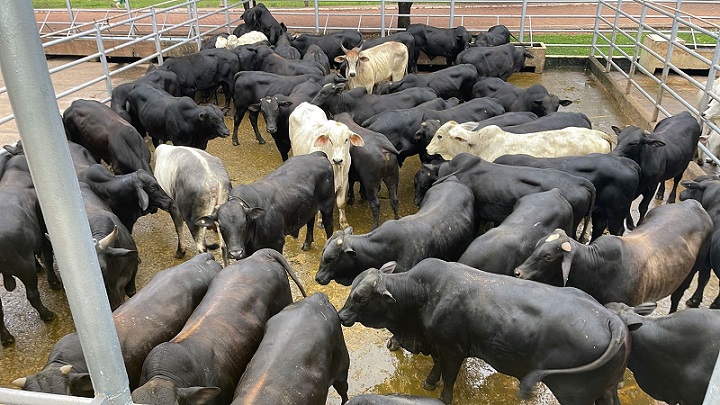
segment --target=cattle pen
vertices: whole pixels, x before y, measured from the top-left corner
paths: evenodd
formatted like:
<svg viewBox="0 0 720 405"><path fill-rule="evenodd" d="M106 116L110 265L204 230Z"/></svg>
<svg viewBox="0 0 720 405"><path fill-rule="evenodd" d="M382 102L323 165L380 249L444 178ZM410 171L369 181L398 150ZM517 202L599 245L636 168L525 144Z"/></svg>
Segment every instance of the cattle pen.
<svg viewBox="0 0 720 405"><path fill-rule="evenodd" d="M698 113L697 90L705 90L700 106L719 96L710 92L719 67L718 13L688 12L686 7L701 7L715 2L685 2L601 1L584 7L588 14L574 13L574 22L548 28L542 19L555 20L568 17L556 11L533 15L534 2L493 3L498 9L472 8L460 1L436 6L417 3L411 18L441 26L464 25L474 32L498 23L508 25L521 42L533 43L539 33L587 30L593 37L585 58L546 58L546 72L538 74L532 66L514 83L527 84L552 80L552 70L559 73L551 84L571 95L580 110L597 109L593 121L602 130L609 131L609 126L630 123L650 129L660 118L685 110ZM219 32L229 32L240 20L238 6L224 0L220 7L210 10L198 9L194 1L134 10L128 0L125 10L95 11L92 23L84 24L83 19L90 11L69 8L63 13L68 21L58 21L58 14L36 9L35 16L46 55L53 46L87 49L89 41L94 50L74 50L74 59L51 58L49 73L55 87L58 108L62 112L75 98L91 98L107 102L113 87L138 77L150 61L162 62L162 57L197 49L204 37ZM346 28L382 35L397 31L395 21L399 14L394 4L374 3L365 7L324 7L317 0L312 8L302 9L278 8L272 12L294 32L326 32ZM353 358L368 375L374 367L384 368L381 376L365 377L360 387L384 392L390 388L428 395L418 389L421 373L428 365L426 361L412 361L407 354L391 355L363 347L363 341L381 344L388 335L368 330L364 336L352 338L357 350ZM20 337L46 333L46 342L54 342L68 330L42 324L30 310L23 309L27 303L9 303L20 293L19 289L12 293L2 292L6 318ZM494 403L518 403L491 396L498 392L513 392L509 379L497 379L473 363L464 382L465 394L458 394L458 403L471 403L476 385L495 385L496 390L485 396L485 400ZM6 370L25 370L5 364L31 362L37 371L43 364L51 343L39 357L31 355L33 343L29 341L1 351L0 387L9 387L9 381L20 375L7 375ZM0 139L5 145L21 138L9 109L8 89L3 86L0 90ZM108 382L94 401L52 397L52 403L130 403L126 397L110 398L123 391L122 382ZM47 397L1 389L0 402L24 404L49 403ZM289 252L293 266L313 266L316 259L296 249ZM635 389L626 389L622 403L644 404L653 402ZM5 30L15 27L8 19L16 16L0 11L0 37L7 38ZM170 255L167 240L155 240L162 248L152 249L147 256ZM94 307L86 288L75 293L88 301L80 306ZM32 135L21 134L30 156L33 152ZM691 74L678 54L688 55L694 60ZM143 257L145 272L158 263L156 259ZM88 326L81 324L84 315L73 312L78 331ZM238 171L244 163L239 156L229 156ZM535 402L552 403L549 393L542 393ZM346 290L332 292L332 302L337 304ZM698 51L711 41L715 44L709 55ZM619 36L634 40L631 45L617 45ZM278 156L268 157L267 151L258 151L257 156L276 161ZM687 34L692 38L705 38L696 43L678 38ZM169 227L166 217L161 225L147 223L144 227ZM258 144L242 143L249 151L257 151ZM217 153L227 147L215 144L209 148ZM96 368L95 373L101 374L114 375L104 368ZM144 239L150 243L158 236L149 232ZM72 319L67 309L62 317L71 325ZM106 329L106 324L89 326L95 331ZM68 229L65 234L69 241L77 233ZM645 41L648 34L655 35L655 44ZM59 256L61 274L65 277L65 265ZM407 198L403 215L411 213ZM314 255L320 250L322 239L316 242ZM249 180L236 174L233 182ZM37 105L52 111L56 105ZM312 276L306 273L304 281L311 284ZM10 78L5 77L8 87L13 91ZM339 398L331 397L329 403L339 403ZM67 305L61 297L56 305ZM660 51L655 47L658 43L665 46ZM592 103L585 97L597 97ZM32 114L26 105L24 114ZM250 137L245 126L243 136ZM383 212L389 211L384 201ZM24 111L14 104L15 111ZM68 289L68 301L73 293Z"/></svg>

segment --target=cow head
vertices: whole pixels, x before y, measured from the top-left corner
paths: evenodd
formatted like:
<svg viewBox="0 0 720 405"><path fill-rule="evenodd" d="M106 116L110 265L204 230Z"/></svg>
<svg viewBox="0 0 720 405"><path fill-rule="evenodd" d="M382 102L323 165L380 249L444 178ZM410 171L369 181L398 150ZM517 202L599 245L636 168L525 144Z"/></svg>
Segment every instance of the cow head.
<svg viewBox="0 0 720 405"><path fill-rule="evenodd" d="M349 286L357 274L354 269L355 267L354 262L356 254L352 246L354 237L352 227L348 227L343 230L337 231L327 240L322 253L318 271L315 278L316 282L322 285L326 285L333 279L338 283L344 285Z"/></svg>
<svg viewBox="0 0 720 405"><path fill-rule="evenodd" d="M240 197L231 195L227 202L220 205L215 213L201 217L196 220L196 225L206 227L211 227L216 224L220 231L223 241L227 247L227 253L229 257L234 259L239 260L248 256L248 246L252 241L251 239L255 225L255 221L266 213L263 208L256 207L252 207Z"/></svg>
<svg viewBox="0 0 720 405"><path fill-rule="evenodd" d="M520 278L547 282L555 278L559 272L562 272L563 286L567 283L571 267L572 259L577 249L577 243L568 237L564 230L557 229L545 238L540 239L537 243L534 251L514 272L515 276Z"/></svg>
<svg viewBox="0 0 720 405"><path fill-rule="evenodd" d="M267 96L262 98L258 104L252 104L247 108L251 111L256 112L262 112L265 120L266 128L267 132L271 134L277 133L277 127L281 106L286 108L292 106L292 102L285 100L279 100L277 96Z"/></svg>
<svg viewBox="0 0 720 405"><path fill-rule="evenodd" d="M364 141L361 136L351 131L345 124L332 120L326 120L320 133L316 138L313 145L316 150L324 151L332 164L337 165L347 164L350 156L349 151L350 145L358 147L364 146Z"/></svg>
<svg viewBox="0 0 720 405"><path fill-rule="evenodd" d="M197 118L199 123L200 131L193 135L193 141L191 146L204 150L207 146L208 141L217 137L224 138L228 137L230 133L224 121L224 116L220 108L214 105L208 105L203 107L199 110Z"/></svg>
<svg viewBox="0 0 720 405"><path fill-rule="evenodd" d="M137 250L135 250L114 246L118 239L118 226L115 225L112 231L100 240L94 239L95 248L98 260L98 263L104 279L110 305L113 311L123 303L123 296L113 287L109 281L118 277L117 271L120 271L114 267L119 265L115 260L125 257L136 260L136 266L139 262L139 258Z"/></svg>
<svg viewBox="0 0 720 405"><path fill-rule="evenodd" d="M173 201L161 187L154 176L140 169L135 172L131 175L134 177L133 182L138 198L138 202L143 214L152 213L156 213L159 208L165 211L169 211Z"/></svg>
<svg viewBox="0 0 720 405"><path fill-rule="evenodd" d="M438 178L439 165L423 164L418 172L415 174L414 181L415 196L413 201L415 205L420 206L425 195L432 185Z"/></svg>
<svg viewBox="0 0 720 405"><path fill-rule="evenodd" d="M687 181L682 181L681 185L686 188L680 194L680 200L684 201L689 199L693 199L702 203L705 192L709 187L714 191L710 193L715 197L720 190L720 182L716 181L720 179L717 175L703 175Z"/></svg>
<svg viewBox="0 0 720 405"><path fill-rule="evenodd" d="M60 367L53 366L45 368L37 373L26 377L19 378L13 381L12 384L26 391L49 393L63 395L68 395L91 398L95 395L90 377L87 372L80 373L74 371L72 365L64 365Z"/></svg>
<svg viewBox="0 0 720 405"><path fill-rule="evenodd" d="M642 151L649 147L661 147L666 144L657 138L651 133L638 127L630 125L621 130L617 126L612 126L613 131L618 135L618 144L611 153L616 156L626 157L640 163Z"/></svg>
<svg viewBox="0 0 720 405"><path fill-rule="evenodd" d="M348 78L357 76L358 63L365 63L369 61L369 59L365 54L361 54L362 48L362 43L361 45L350 50L346 49L341 43L341 48L344 53L344 55L337 56L334 60L337 63L342 64L344 61L346 64L346 75Z"/></svg>
<svg viewBox="0 0 720 405"><path fill-rule="evenodd" d="M459 26L453 29L453 33L455 40L455 47L458 52L467 49L469 46L472 36L463 26Z"/></svg>
<svg viewBox="0 0 720 405"><path fill-rule="evenodd" d="M438 128L427 147L427 151L429 155L438 154L448 160L453 158L459 154L465 152L470 152L473 146L472 135L470 131L477 126L477 122L471 122L459 124L454 121L449 121Z"/></svg>
<svg viewBox="0 0 720 405"><path fill-rule="evenodd" d="M553 94L548 94L541 98L534 100L530 101L530 112L535 113L538 117L545 116L551 113L559 111L559 106L567 106L573 103L571 100L563 99L559 99L559 97Z"/></svg>
<svg viewBox="0 0 720 405"><path fill-rule="evenodd" d="M606 308L622 319L630 331L634 331L643 325L643 317L651 314L656 309L657 305L655 302L649 302L640 304L634 307L631 307L624 303L618 302L612 302L605 304Z"/></svg>
<svg viewBox="0 0 720 405"><path fill-rule="evenodd" d="M396 304L395 296L386 288L385 278L396 269L396 262L388 262L379 269L371 268L364 271L353 281L350 293L342 309L338 312L342 325L348 327L353 326L355 322L360 322L367 327L378 328L383 328L387 326L388 312L388 307Z"/></svg>
<svg viewBox="0 0 720 405"><path fill-rule="evenodd" d="M322 107L326 106L334 96L338 95L342 93L345 87L345 83L328 83L323 86L320 90L313 98L309 103Z"/></svg>
<svg viewBox="0 0 720 405"><path fill-rule="evenodd" d="M177 387L175 383L163 378L153 378L142 386L136 389L132 393L132 398L134 403L139 403L157 405L176 405L180 404L187 405L200 405L209 404L220 392L219 387L195 387L183 388Z"/></svg>

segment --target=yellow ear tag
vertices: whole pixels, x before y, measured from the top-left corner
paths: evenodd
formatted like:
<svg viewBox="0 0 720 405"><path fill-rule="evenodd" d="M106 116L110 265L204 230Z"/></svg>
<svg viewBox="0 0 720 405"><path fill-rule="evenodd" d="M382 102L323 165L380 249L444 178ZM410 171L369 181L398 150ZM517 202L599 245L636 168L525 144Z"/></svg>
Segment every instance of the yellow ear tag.
<svg viewBox="0 0 720 405"><path fill-rule="evenodd" d="M546 240L546 242L550 242L555 240L559 238L561 236L558 234L551 234Z"/></svg>
<svg viewBox="0 0 720 405"><path fill-rule="evenodd" d="M564 242L561 246L561 248L563 251L570 252L572 249L571 244L568 242Z"/></svg>

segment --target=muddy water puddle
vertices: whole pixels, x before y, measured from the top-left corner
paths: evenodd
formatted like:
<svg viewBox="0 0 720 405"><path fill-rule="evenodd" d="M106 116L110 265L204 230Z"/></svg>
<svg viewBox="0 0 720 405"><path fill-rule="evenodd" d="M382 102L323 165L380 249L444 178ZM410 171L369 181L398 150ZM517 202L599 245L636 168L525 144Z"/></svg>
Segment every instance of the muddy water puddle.
<svg viewBox="0 0 720 405"><path fill-rule="evenodd" d="M10 387L15 378L31 374L42 368L54 343L74 328L64 293L49 290L45 276L41 274L40 285L43 300L48 307L56 312L57 320L44 324L25 298L21 283L13 293L0 289L8 328L18 341L14 345L0 350L0 387ZM437 397L440 393L424 391L420 385L431 367L430 357L412 355L403 351L389 352L384 345L391 334L385 330L373 330L357 324L351 328L343 328L351 359L350 374L350 396L367 392L384 393L399 392ZM556 72L550 70L541 75L519 74L510 79L514 84L525 87L539 82L564 98L571 99L574 103L564 111L582 111L588 115L597 129L610 132L610 125L625 125L621 115L609 102L605 101L601 92L583 72L575 70ZM525 402L517 398L517 380L497 373L480 360L470 358L462 369L454 390L456 404L556 404L554 398L544 387L537 390L537 395ZM262 133L269 143L260 146L256 141L246 117L240 128L240 145L233 147L229 138L210 141L208 152L224 160L234 186L259 180L282 163L269 134ZM170 216L165 211L139 219L133 232L142 260L138 274L138 287L144 285L157 271L179 264L182 260L175 259L176 236ZM305 234L302 230L299 241L287 236L284 253L309 293L322 291L327 294L336 308L341 308L350 289L332 282L324 287L313 281L325 239L324 231L316 230L314 247L306 252L299 250ZM418 210L413 204L413 175L420 165L416 157L407 160L402 168L399 192L401 217L412 214ZM347 207L348 219L357 234L369 232L372 215L366 202L357 197L355 204ZM628 372L620 397L623 404L643 405L656 403L638 388ZM381 192L381 222L393 218L385 188ZM186 229L183 244L190 255L194 245ZM705 297L713 297L717 292L716 281L711 281ZM331 388L328 403L340 404L339 396ZM226 125L232 129L232 118L227 118ZM215 258L220 259L220 251L214 251ZM210 233L209 241L217 237ZM706 298L705 307L712 300Z"/></svg>

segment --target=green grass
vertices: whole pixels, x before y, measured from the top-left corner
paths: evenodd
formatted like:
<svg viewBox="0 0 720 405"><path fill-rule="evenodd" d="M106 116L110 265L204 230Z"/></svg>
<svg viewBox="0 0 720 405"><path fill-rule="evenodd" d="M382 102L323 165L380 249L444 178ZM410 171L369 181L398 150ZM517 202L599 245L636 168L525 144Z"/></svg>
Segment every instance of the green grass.
<svg viewBox="0 0 720 405"><path fill-rule="evenodd" d="M71 2L73 9L102 9L114 7L114 0L72 0ZM32 0L33 8L40 9L49 9L66 8L66 0ZM300 8L304 6L303 0L270 0L268 1L261 1L268 7ZM347 6L358 5L377 6L379 2L339 1L321 1L322 6ZM133 9L146 7L162 3L158 0L129 0ZM224 5L223 0L198 0L197 4L199 8L216 8ZM183 3L178 0L162 6L167 7L173 5ZM240 2L237 0L228 0L229 6ZM308 0L311 7L314 3L313 0Z"/></svg>
<svg viewBox="0 0 720 405"><path fill-rule="evenodd" d="M565 33L551 34L534 34L532 38L533 42L543 42L547 48L547 55L568 56L589 56L591 46L593 33L579 34L569 34ZM618 34L614 42L618 45L628 45L627 52L632 53L632 49L633 41L622 35ZM695 34L695 41L699 44L715 44L714 39L708 35L700 34ZM684 39L688 45L694 42L690 33L679 33L678 37ZM607 46L608 42L598 37L598 46ZM578 44L584 46L558 46L561 44ZM611 39L611 34L607 33L606 36ZM525 40L529 41L527 34Z"/></svg>

